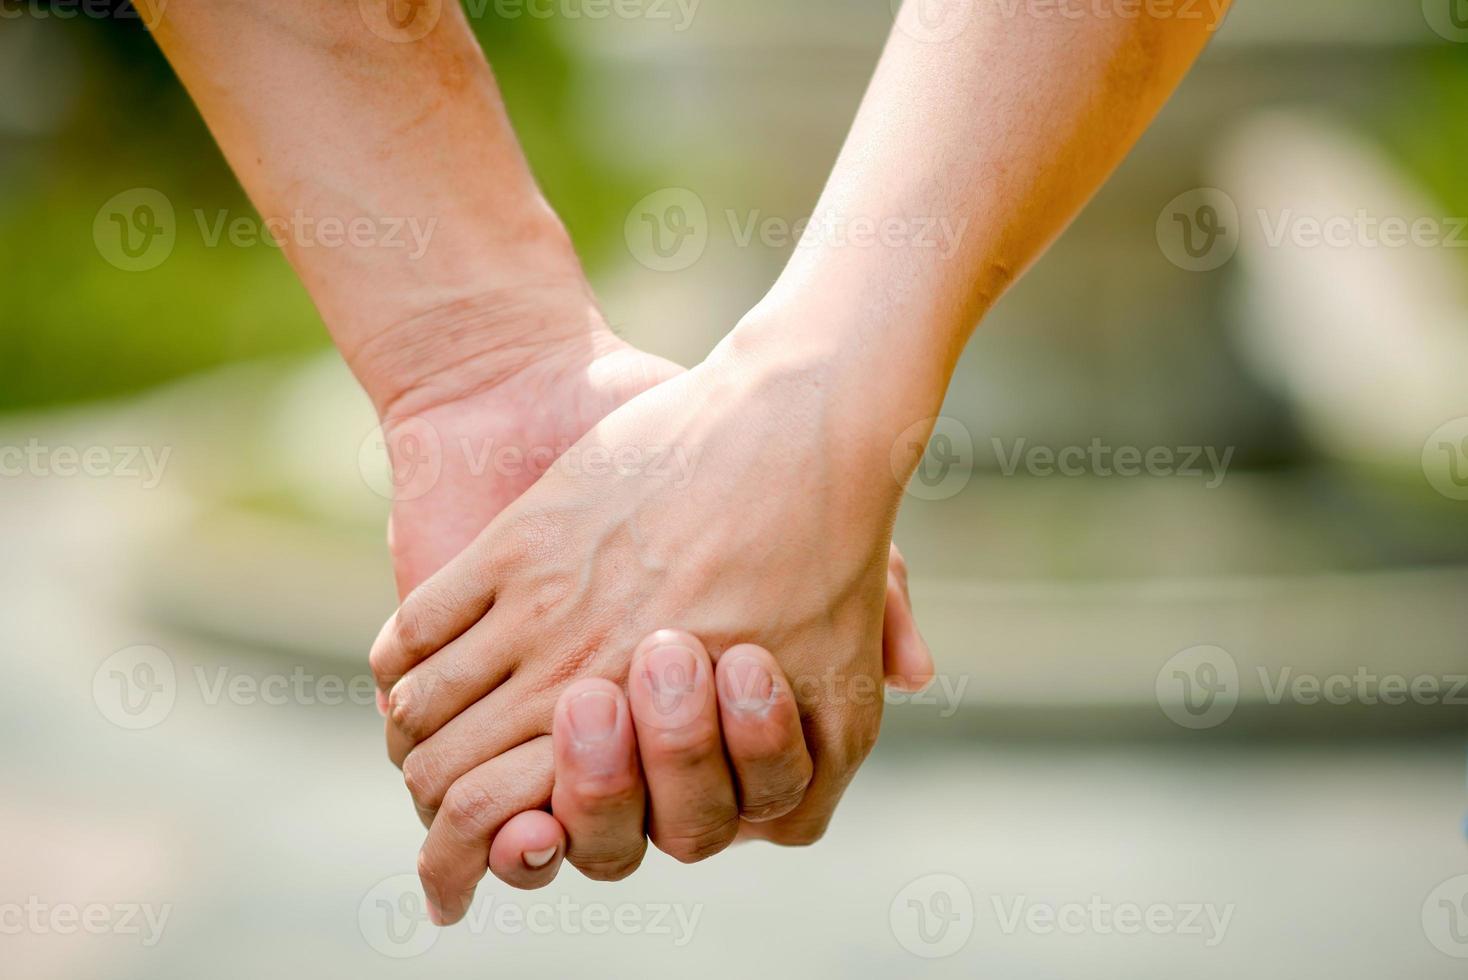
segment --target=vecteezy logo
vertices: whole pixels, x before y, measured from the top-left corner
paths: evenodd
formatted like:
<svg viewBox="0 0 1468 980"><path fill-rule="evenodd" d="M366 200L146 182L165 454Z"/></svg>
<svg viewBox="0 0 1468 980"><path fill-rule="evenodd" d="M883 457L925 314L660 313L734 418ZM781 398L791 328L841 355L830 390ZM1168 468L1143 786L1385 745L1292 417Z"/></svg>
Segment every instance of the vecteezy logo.
<svg viewBox="0 0 1468 980"><path fill-rule="evenodd" d="M382 880L366 893L359 905L358 921L361 934L372 948L383 955L394 958L409 958L424 954L437 940L440 931L431 924L417 877L412 874L398 874Z"/></svg>
<svg viewBox="0 0 1468 980"><path fill-rule="evenodd" d="M894 937L903 948L917 956L927 959L934 959L953 955L968 943L974 929L974 904L972 894L964 880L950 874L933 872L909 883L896 895L889 910L890 922Z"/></svg>
<svg viewBox="0 0 1468 980"><path fill-rule="evenodd" d="M172 660L164 651L154 646L136 645L117 651L105 659L94 674L92 688L94 702L107 720L124 729L141 730L156 726L170 714L176 700L177 688L176 674Z"/></svg>
<svg viewBox="0 0 1468 980"><path fill-rule="evenodd" d="M363 20L373 33L386 40L394 42L409 42L421 39L435 27L441 17L443 0L359 0L359 10Z"/></svg>
<svg viewBox="0 0 1468 980"><path fill-rule="evenodd" d="M364 439L359 448L358 463L360 473L369 489L388 500L408 501L420 498L433 489L441 476L443 461L442 444L436 428L426 420L418 417L406 417L374 428Z"/></svg>
<svg viewBox="0 0 1468 980"><path fill-rule="evenodd" d="M676 729L684 727L696 719L709 705L709 699L712 695L712 685L706 685L703 691L699 692L697 663L692 651L673 645L665 645L654 648L641 658L639 666L646 688L650 695L653 716L644 720L657 727Z"/></svg>
<svg viewBox="0 0 1468 980"><path fill-rule="evenodd" d="M971 478L973 470L974 452L972 437L966 425L952 417L940 416L921 420L907 427L898 437L891 450L890 462L894 476L909 494L920 499L932 501L950 498L963 490Z"/></svg>
<svg viewBox="0 0 1468 980"><path fill-rule="evenodd" d="M425 4L427 0L388 0L387 7L388 18L394 27L403 30L408 29L412 24Z"/></svg>
<svg viewBox="0 0 1468 980"><path fill-rule="evenodd" d="M140 20L145 28L150 31L156 30L163 19L167 0L154 0L148 5L149 9L145 10L140 9L138 0L131 0L115 8L114 15L118 20L129 19L135 19Z"/></svg>
<svg viewBox="0 0 1468 980"><path fill-rule="evenodd" d="M955 39L965 30L974 14L975 0L891 0L896 26L905 34L917 41L927 43L943 43Z"/></svg>
<svg viewBox="0 0 1468 980"><path fill-rule="evenodd" d="M1157 675L1155 683L1156 696L1163 713L1176 724L1191 729L1204 729L1218 726L1230 717L1237 705L1240 694L1239 674L1237 664L1229 653L1221 647L1210 645L1198 645L1180 651L1167 660Z"/></svg>
<svg viewBox="0 0 1468 980"><path fill-rule="evenodd" d="M115 195L102 205L94 218L93 229L94 243L100 255L113 266L128 272L147 271L160 265L170 256L176 241L176 222L173 206L165 195L153 188L134 188Z"/></svg>
<svg viewBox="0 0 1468 980"><path fill-rule="evenodd" d="M630 211L624 225L624 236L630 252L639 263L653 271L672 272L689 268L701 257L707 245L709 233L707 210L701 198L686 188L665 188L646 196L636 203Z"/></svg>
<svg viewBox="0 0 1468 980"><path fill-rule="evenodd" d="M663 715L669 715L680 706L685 698L693 692L694 679L683 665L675 664L649 675L649 686L652 692L655 708Z"/></svg>
<svg viewBox="0 0 1468 980"><path fill-rule="evenodd" d="M155 0L151 5L151 12L140 12L141 19L146 29L150 31L155 30L163 19L167 0ZM136 12L136 2L130 4Z"/></svg>
<svg viewBox="0 0 1468 980"><path fill-rule="evenodd" d="M1445 423L1432 433L1424 445L1422 453L1422 467L1429 484L1444 497L1455 500L1468 500L1468 415Z"/></svg>
<svg viewBox="0 0 1468 980"><path fill-rule="evenodd" d="M1434 947L1448 956L1456 958L1468 958L1468 873L1448 879L1432 890L1424 902L1421 913L1425 935Z"/></svg>
<svg viewBox="0 0 1468 980"><path fill-rule="evenodd" d="M1200 188L1185 193L1173 199L1161 212L1156 223L1156 239L1165 257L1175 265L1187 271L1204 272L1219 268L1230 260L1238 249L1241 228L1237 207L1229 195L1215 188Z"/></svg>
<svg viewBox="0 0 1468 980"><path fill-rule="evenodd" d="M1460 43L1468 42L1468 0L1422 0L1424 18L1433 31L1447 40Z"/></svg>

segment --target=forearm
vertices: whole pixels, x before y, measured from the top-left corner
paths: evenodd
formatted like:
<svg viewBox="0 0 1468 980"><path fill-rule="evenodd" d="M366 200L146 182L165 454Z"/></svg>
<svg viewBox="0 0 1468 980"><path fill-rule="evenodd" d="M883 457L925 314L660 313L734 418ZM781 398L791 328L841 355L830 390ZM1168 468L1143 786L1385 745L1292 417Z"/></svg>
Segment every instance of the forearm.
<svg viewBox="0 0 1468 980"><path fill-rule="evenodd" d="M549 278L579 280L579 267L561 226L538 191L511 128L492 75L457 3L445 3L436 25L420 39L395 43L370 29L356 3L302 4L292 0L192 0L166 4L154 33L268 226L282 229L284 251L308 289L335 341L380 409L408 388L455 367L467 348L511 361L533 341L510 330L576 329L578 318L573 312L542 324L514 308ZM322 222L360 233L327 238Z"/></svg>
<svg viewBox="0 0 1468 980"><path fill-rule="evenodd" d="M959 353L975 326L1004 290L1067 225L1133 145L1186 72L1216 26L1216 19L1156 18L1141 12L1130 18L1078 4L1063 16L1053 5L996 2L978 4L964 30L950 41L922 41L903 30L906 9L892 35L807 233L764 306L795 313L801 335L793 337L787 325L771 343L839 360L866 381L867 398L884 402L896 426L936 413ZM758 331L766 318L756 315L748 325Z"/></svg>

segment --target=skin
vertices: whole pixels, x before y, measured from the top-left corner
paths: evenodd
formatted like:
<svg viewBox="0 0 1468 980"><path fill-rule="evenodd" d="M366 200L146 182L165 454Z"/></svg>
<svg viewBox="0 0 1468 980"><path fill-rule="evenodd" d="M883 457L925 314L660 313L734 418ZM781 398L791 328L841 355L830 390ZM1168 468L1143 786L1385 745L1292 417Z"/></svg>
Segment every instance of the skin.
<svg viewBox="0 0 1468 980"><path fill-rule="evenodd" d="M885 628L891 528L902 484L946 388L962 345L992 303L1078 211L1149 122L1210 35L1206 21L1079 10L1056 17L984 5L954 37L921 41L913 30L895 30L816 214L879 224L925 216L962 224L952 248L941 252L909 242L807 242L766 298L703 365L658 381L650 363L640 376L652 383L598 420L576 408L553 412L586 424L575 451L679 445L700 462L682 487L644 473L616 479L558 463L528 489L515 482L439 523L423 507L395 507L392 537L405 599L371 656L392 712L388 735L419 809L434 816L419 867L444 922L461 917L502 829L551 801L556 782L552 731L559 699L578 682L634 683L634 657L648 632L675 625L697 637L713 659L748 641L770 650L791 684L813 769L803 801L786 815L744 829L783 844L815 841L877 732ZM488 71L453 4L425 38L397 45L365 30L352 4L305 11L283 1L241 6L217 0L171 7L157 34L263 215L433 215L442 219L429 254L414 263L386 249L285 249L391 434L448 405L463 405L465 416L525 419L527 405L499 405L489 393L543 372L598 402L602 346L589 294L569 286L574 256L524 166ZM694 858L721 845L726 826L668 839L674 854ZM457 557L416 585L486 515L494 518ZM724 809L717 779L705 778L712 813ZM524 302L546 285L547 301Z"/></svg>
<svg viewBox="0 0 1468 980"><path fill-rule="evenodd" d="M515 814L490 835L489 870L502 880L519 888L539 888L553 881L563 857L595 880L619 880L635 870L646 851L645 827L661 849L691 862L712 855L730 840L726 829L734 812L739 818L737 837L758 837L757 824L783 816L798 805L809 783L812 767L791 685L768 650L745 643L727 650L712 669L687 674L674 670L650 688L635 651L628 686L635 694L630 703L620 687L602 679L569 684L558 700L552 725L556 778L550 814L538 809ZM601 692L618 703L619 719L612 739L578 739L568 714L586 692ZM661 693L690 675L692 703L718 705L718 724L699 723L701 715L675 733ZM704 660L708 655L695 636L677 631L660 631L639 643L639 653L667 640ZM893 571L889 590L905 593L905 572ZM917 629L911 624L889 622L884 633ZM705 845L687 850L679 842L704 837ZM711 841L702 828L719 828ZM705 765L689 765L689 756L705 761ZM648 805L654 808L650 825L645 820ZM893 550L894 570L902 560ZM647 799L648 786L659 791Z"/></svg>
<svg viewBox="0 0 1468 980"><path fill-rule="evenodd" d="M389 695L392 724L408 749L403 772L418 804L436 813L419 865L425 888L448 923L466 910L500 821L481 805L508 792L504 759L521 759L549 733L560 693L585 678L626 678L644 630L676 621L717 653L747 639L771 650L792 682L813 763L813 777L799 807L756 828L762 836L788 844L818 839L843 790L875 739L881 703L865 695L880 679L879 635L888 538L905 476L937 411L964 342L999 295L1065 226L1125 154L1189 67L1217 24L1146 13L1121 18L1095 9L1065 16L1009 15L998 5L984 7L951 39L922 39L921 25L900 19L815 215L901 224L921 215L961 222L962 234L943 252L904 241L807 241L766 298L705 363L633 399L587 431L580 449L675 444L699 452L693 482L679 489L652 478L611 480L557 466L498 517L463 553L409 595L371 652L375 671L397 679ZM677 841L678 855L718 846L724 827Z"/></svg>
<svg viewBox="0 0 1468 980"><path fill-rule="evenodd" d="M263 217L391 217L433 222L430 247L418 258L384 247L308 247L288 239L283 250L306 284L329 330L382 418L390 453L401 469L407 439L431 431L438 449L434 483L394 500L388 538L400 595L406 595L455 555L542 475L552 459L615 409L684 370L626 344L609 331L564 230L534 184L508 122L492 76L456 5L447 5L436 29L415 43L394 43L370 31L353 4L312 8L277 0L244 5L215 0L144 7L157 37ZM627 872L579 841L614 837L618 854L641 853L647 843L641 823L617 822L609 831L579 809L565 829L531 794L495 840L491 866L505 880L531 888L550 880L573 841L568 858L596 878ZM755 722L724 712L741 727L726 743L727 763L703 769L698 782L739 787L744 820L772 813L764 785L804 784L809 755L786 744L781 773L759 774L770 741L789 742L789 718L769 720L765 740L741 738ZM884 620L884 670L891 685L915 690L931 679L933 661L914 623L905 580L892 573ZM523 786L550 792L543 748L530 748L501 767L527 766ZM516 451L530 463L513 471L486 470L477 454L486 446ZM676 801L653 807L653 833L708 816L677 813ZM625 779L661 784L662 756L649 756Z"/></svg>
<svg viewBox="0 0 1468 980"><path fill-rule="evenodd" d="M555 773L551 804L557 820L537 810L509 816L490 845L487 861L495 875L520 888L538 888L552 881L563 856L594 879L618 880L636 870L645 853L644 824L650 818L654 837L663 841L690 841L707 850L715 840L727 843L740 821L774 820L799 804L812 770L794 697L772 654L747 643L730 649L714 665L697 637L677 631L660 631L642 640L634 654L629 691L601 678L571 683L557 701L553 726ZM653 666L671 650L694 659L698 665L681 697L667 698L673 677ZM467 864L479 858L478 852L444 856L446 862ZM444 839L450 847L475 839L473 834Z"/></svg>
<svg viewBox="0 0 1468 980"><path fill-rule="evenodd" d="M901 487L892 477L865 481L872 494L852 493L840 476L846 462L828 450L831 433L803 420L819 419L837 393L811 376L746 376L732 350L634 399L591 429L583 446L682 445L699 448L699 464L688 486L649 476L613 481L557 465L492 523L473 545L411 595L372 653L374 672L402 676L389 693L392 726L406 748L404 776L419 805L435 814L424 851L425 887L450 922L457 919L485 861L443 844L456 842L484 818L478 801L495 794L500 755L548 731L555 703L564 685L583 676L619 681L632 671L632 655L647 625L676 621L718 654L744 641L755 622L759 643L775 653L796 691L816 767L804 806L757 828L759 835L790 843L810 842L822 833L832 804L874 742L881 715L881 637L890 527ZM702 834L661 837L654 821L653 840L678 859L693 860L725 847L737 828L717 824ZM754 469L784 493L742 500L735 514L711 512L706 501L724 498ZM834 439L870 475L885 470L890 445ZM485 847L498 825L479 823ZM844 529L865 529L865 539Z"/></svg>

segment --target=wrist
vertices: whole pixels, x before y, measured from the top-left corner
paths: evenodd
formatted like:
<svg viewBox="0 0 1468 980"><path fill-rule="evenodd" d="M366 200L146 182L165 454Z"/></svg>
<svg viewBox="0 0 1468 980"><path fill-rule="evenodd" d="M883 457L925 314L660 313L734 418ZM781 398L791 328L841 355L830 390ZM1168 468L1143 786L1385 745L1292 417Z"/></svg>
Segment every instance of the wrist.
<svg viewBox="0 0 1468 980"><path fill-rule="evenodd" d="M891 520L941 409L949 373L938 359L910 349L890 353L860 325L761 304L736 327L710 358L710 368L723 374L748 399L784 405L787 423L806 431L819 441L825 465L833 471L835 492L857 508L862 520Z"/></svg>
<svg viewBox="0 0 1468 980"><path fill-rule="evenodd" d="M835 409L847 414L847 424L875 442L889 442L920 420L939 414L954 365L943 344L926 344L912 335L907 323L895 327L869 309L854 309L839 302L814 304L771 295L755 307L721 343L716 355L742 365L744 370L765 376L805 377Z"/></svg>
<svg viewBox="0 0 1468 980"><path fill-rule="evenodd" d="M598 349L614 341L566 236L557 222L554 227L529 230L510 245L473 249L451 263L453 273L433 276L386 300L365 289L363 307L349 333L368 338L342 353L382 418L401 417L497 387L529 367L566 350Z"/></svg>

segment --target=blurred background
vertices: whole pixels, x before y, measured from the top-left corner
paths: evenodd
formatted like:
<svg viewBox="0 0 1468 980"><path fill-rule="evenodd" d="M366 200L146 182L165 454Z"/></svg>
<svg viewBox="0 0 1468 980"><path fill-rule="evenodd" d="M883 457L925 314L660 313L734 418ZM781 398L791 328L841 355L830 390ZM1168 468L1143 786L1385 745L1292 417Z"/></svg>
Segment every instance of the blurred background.
<svg viewBox="0 0 1468 980"><path fill-rule="evenodd" d="M796 852L749 846L688 869L656 854L627 882L595 885L568 868L548 890L520 895L487 881L468 926L440 934L424 921L411 874L422 833L397 774L383 757L364 653L393 604L374 420L278 248L210 241L206 225L255 215L140 21L123 5L0 2L0 631L0 732L0 951L18 977L476 976L537 974L1020 977L1461 976L1468 950L1468 385L1468 10L1460 0L1240 2L1158 123L1070 231L989 318L971 343L897 529L941 676L926 694L892 702L882 739L821 844ZM761 296L791 250L778 225L809 214L894 17L888 0L645 0L620 17L568 0L553 6L469 4L533 167L575 238L616 330L638 345L692 364ZM109 211L143 189L172 207L171 249L157 263L119 256ZM674 257L650 251L640 218L682 204L704 233Z"/></svg>

